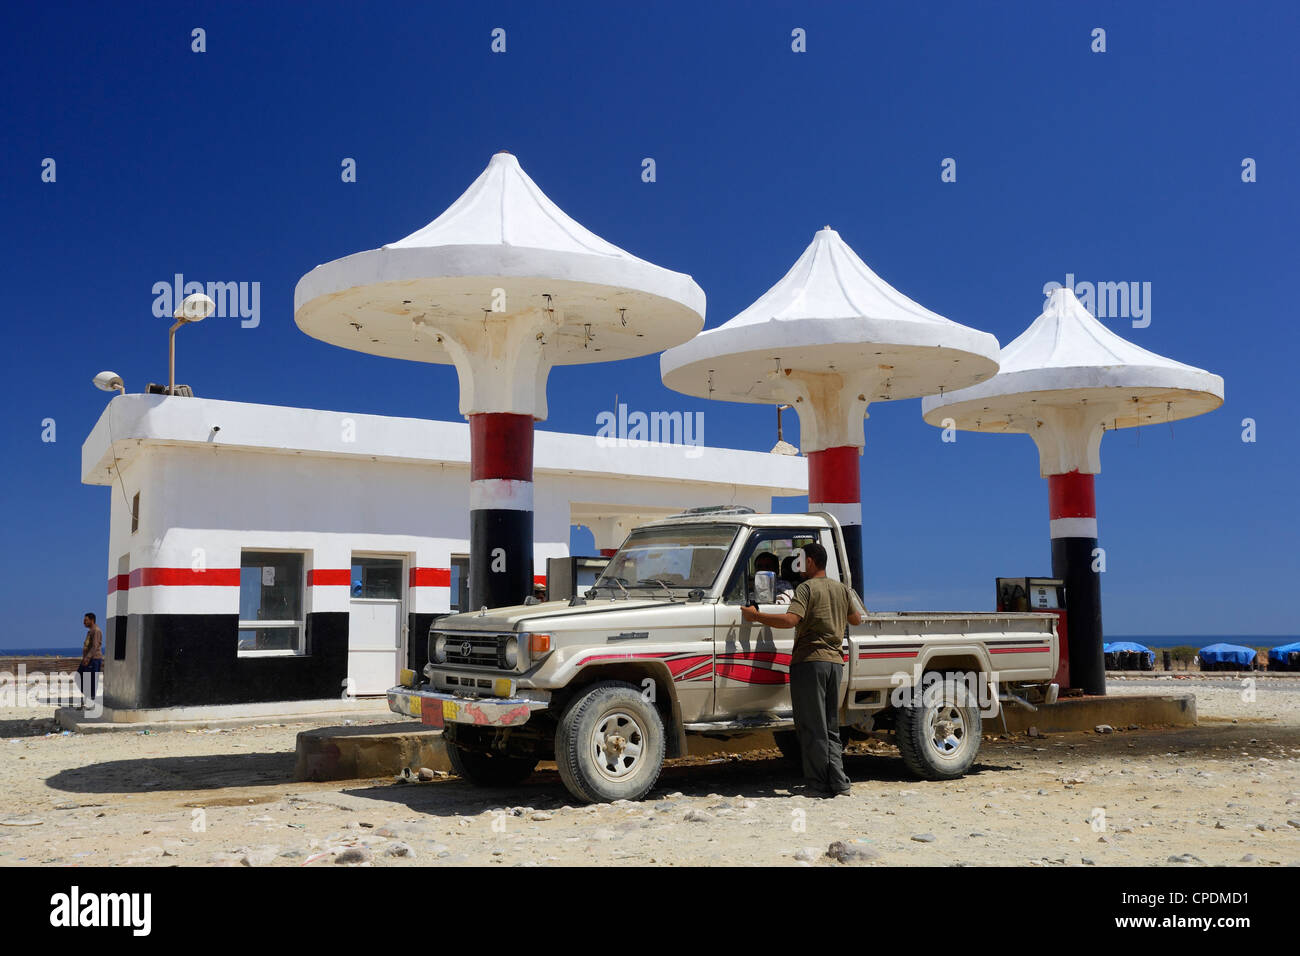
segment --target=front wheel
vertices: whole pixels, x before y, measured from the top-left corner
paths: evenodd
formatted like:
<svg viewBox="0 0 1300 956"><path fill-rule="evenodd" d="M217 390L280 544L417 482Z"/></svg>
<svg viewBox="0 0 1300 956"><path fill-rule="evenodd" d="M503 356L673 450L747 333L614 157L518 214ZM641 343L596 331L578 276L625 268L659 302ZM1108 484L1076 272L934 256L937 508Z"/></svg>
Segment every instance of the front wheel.
<svg viewBox="0 0 1300 956"><path fill-rule="evenodd" d="M982 721L979 706L962 675L948 674L941 678L924 681L913 702L897 709L895 735L898 748L908 770L917 777L928 780L948 780L963 776L974 763L981 743ZM935 679L939 675L926 675Z"/></svg>
<svg viewBox="0 0 1300 956"><path fill-rule="evenodd" d="M586 803L607 802L621 799L640 800L655 785L662 768L665 750L665 733L662 719L654 706L645 699L638 688L621 682L601 682L587 689L569 703L559 721L555 741L555 759L561 780L574 797Z"/></svg>
<svg viewBox="0 0 1300 956"><path fill-rule="evenodd" d="M448 740L444 734L444 740L450 764L456 775L478 786L512 786L520 784L532 774L538 762L535 758L468 750L458 745L453 738Z"/></svg>

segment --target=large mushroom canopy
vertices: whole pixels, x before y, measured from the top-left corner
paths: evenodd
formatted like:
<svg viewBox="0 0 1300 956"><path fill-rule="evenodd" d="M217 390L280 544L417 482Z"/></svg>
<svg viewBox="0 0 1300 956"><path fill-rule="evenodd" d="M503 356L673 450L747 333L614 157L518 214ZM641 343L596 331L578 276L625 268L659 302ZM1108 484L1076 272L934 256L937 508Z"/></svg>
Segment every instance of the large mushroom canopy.
<svg viewBox="0 0 1300 956"><path fill-rule="evenodd" d="M444 213L404 239L317 266L300 280L295 291L295 321L305 333L334 345L388 357L456 365L462 380L462 410L527 411L545 417L545 376L552 366L616 360L651 354L688 339L704 325L705 295L692 278L642 260L590 232L556 206L524 172L513 154L494 154L486 169ZM508 393L496 401L489 393Z"/></svg>

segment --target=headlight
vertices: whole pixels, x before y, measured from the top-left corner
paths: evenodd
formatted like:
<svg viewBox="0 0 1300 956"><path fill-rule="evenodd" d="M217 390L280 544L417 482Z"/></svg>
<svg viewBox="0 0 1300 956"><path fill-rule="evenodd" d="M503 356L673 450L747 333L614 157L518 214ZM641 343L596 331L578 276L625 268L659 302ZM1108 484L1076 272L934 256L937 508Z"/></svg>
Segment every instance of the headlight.
<svg viewBox="0 0 1300 956"><path fill-rule="evenodd" d="M436 662L443 663L447 660L446 647L446 643L447 639L445 635L440 635L435 639L434 646L433 657Z"/></svg>
<svg viewBox="0 0 1300 956"><path fill-rule="evenodd" d="M508 668L515 668L519 660L519 643L517 637L511 636L505 640L502 649L502 654L504 666Z"/></svg>

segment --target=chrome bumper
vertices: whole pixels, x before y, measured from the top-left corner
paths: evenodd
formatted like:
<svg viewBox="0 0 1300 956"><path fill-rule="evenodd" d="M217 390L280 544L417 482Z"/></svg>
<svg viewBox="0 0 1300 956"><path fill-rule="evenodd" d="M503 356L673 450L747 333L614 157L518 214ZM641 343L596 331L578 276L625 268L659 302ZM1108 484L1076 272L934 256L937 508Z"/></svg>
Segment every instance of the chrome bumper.
<svg viewBox="0 0 1300 956"><path fill-rule="evenodd" d="M440 728L449 723L491 727L509 727L525 724L534 710L547 709L547 702L519 698L471 697L398 686L387 690L388 707L395 713L418 719L425 725Z"/></svg>

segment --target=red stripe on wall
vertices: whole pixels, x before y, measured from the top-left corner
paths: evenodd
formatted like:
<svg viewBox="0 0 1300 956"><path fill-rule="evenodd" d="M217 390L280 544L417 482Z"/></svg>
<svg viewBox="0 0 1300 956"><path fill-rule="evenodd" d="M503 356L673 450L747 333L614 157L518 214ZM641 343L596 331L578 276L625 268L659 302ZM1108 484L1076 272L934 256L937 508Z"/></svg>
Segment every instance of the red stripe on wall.
<svg viewBox="0 0 1300 956"><path fill-rule="evenodd" d="M410 587L450 587L450 568L413 567L409 569L408 582Z"/></svg>
<svg viewBox="0 0 1300 956"><path fill-rule="evenodd" d="M859 449L849 446L840 446L806 454L808 461L809 501L821 503L857 503L861 501Z"/></svg>
<svg viewBox="0 0 1300 956"><path fill-rule="evenodd" d="M312 569L307 572L307 587L322 586L351 586L351 569L343 569Z"/></svg>
<svg viewBox="0 0 1300 956"><path fill-rule="evenodd" d="M1095 489L1095 475L1073 471L1068 473L1048 476L1050 519L1083 517L1088 518L1096 518Z"/></svg>
<svg viewBox="0 0 1300 956"><path fill-rule="evenodd" d="M471 480L494 479L533 480L533 416L508 413L481 413L469 415L471 446Z"/></svg>
<svg viewBox="0 0 1300 956"><path fill-rule="evenodd" d="M121 590L127 590L129 587L129 574L121 574L108 578L108 594L112 594L116 591Z"/></svg>
<svg viewBox="0 0 1300 956"><path fill-rule="evenodd" d="M198 571L188 568L138 568L131 571L129 577L129 587L178 586L215 586L238 587L240 583L240 568L223 568Z"/></svg>

